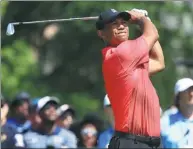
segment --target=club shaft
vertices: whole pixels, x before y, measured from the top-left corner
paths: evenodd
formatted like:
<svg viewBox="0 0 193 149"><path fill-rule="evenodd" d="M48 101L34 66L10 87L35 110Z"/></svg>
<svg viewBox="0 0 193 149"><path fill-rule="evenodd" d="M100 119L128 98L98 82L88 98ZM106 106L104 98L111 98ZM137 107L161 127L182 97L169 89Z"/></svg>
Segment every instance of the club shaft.
<svg viewBox="0 0 193 149"><path fill-rule="evenodd" d="M94 20L98 19L98 16L94 16L92 17L83 17L75 18L61 19L47 20L35 21L21 22L15 22L11 23L14 25L27 24L45 23L52 22L59 22L66 21L81 20L86 20L84 21L89 20Z"/></svg>

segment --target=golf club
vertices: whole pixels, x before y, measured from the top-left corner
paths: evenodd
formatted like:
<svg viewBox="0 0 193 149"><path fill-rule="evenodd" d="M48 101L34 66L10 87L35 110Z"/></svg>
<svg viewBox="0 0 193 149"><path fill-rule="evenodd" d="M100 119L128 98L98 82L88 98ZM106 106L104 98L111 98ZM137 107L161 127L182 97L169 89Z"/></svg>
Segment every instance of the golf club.
<svg viewBox="0 0 193 149"><path fill-rule="evenodd" d="M53 22L59 22L68 21L81 20L85 21L90 20L97 20L98 18L98 16L95 16L91 17L84 17L74 18L62 19L46 20L37 21L21 22L13 22L8 24L6 32L6 35L10 36L14 34L15 32L15 30L14 25L18 25L29 24L46 23Z"/></svg>

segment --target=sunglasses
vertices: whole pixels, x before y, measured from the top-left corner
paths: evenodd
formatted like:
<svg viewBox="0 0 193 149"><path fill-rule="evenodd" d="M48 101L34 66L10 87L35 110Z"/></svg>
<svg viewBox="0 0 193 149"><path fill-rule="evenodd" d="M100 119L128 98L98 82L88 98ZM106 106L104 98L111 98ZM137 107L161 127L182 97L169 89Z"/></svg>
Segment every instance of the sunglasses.
<svg viewBox="0 0 193 149"><path fill-rule="evenodd" d="M90 134L94 136L98 135L97 134L97 131L89 128L86 128L82 130L81 133L82 135L86 135Z"/></svg>

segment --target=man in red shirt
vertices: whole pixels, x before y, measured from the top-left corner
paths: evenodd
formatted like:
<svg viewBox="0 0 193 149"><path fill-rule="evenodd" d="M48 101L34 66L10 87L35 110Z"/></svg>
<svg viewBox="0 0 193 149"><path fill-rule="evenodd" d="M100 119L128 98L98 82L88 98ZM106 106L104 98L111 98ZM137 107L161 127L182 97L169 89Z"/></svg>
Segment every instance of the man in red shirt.
<svg viewBox="0 0 193 149"><path fill-rule="evenodd" d="M103 60L103 74L106 91L109 97L113 110L115 121L115 133L110 142L109 148L148 148L159 147L160 143L160 109L159 100L156 91L153 86L149 77L154 74L164 69L164 58L161 46L158 41L159 36L156 28L152 22L145 16L145 14L135 10L124 12L117 12L114 8L101 13L96 23L97 32L100 38L106 43L106 47L102 50ZM134 23L141 26L142 35L134 40L128 40L129 30L128 23Z"/></svg>

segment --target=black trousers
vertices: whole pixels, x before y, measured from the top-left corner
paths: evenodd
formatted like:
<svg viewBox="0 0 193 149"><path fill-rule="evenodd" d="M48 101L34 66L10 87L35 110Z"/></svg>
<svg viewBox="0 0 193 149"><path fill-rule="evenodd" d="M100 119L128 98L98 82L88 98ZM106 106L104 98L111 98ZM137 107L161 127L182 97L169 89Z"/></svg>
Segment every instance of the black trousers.
<svg viewBox="0 0 193 149"><path fill-rule="evenodd" d="M150 148L154 149L163 148L161 144L160 137L150 137L135 135L130 134L121 132L118 132L116 131L109 144L108 148L111 149L118 149L125 148L123 149L130 148Z"/></svg>

